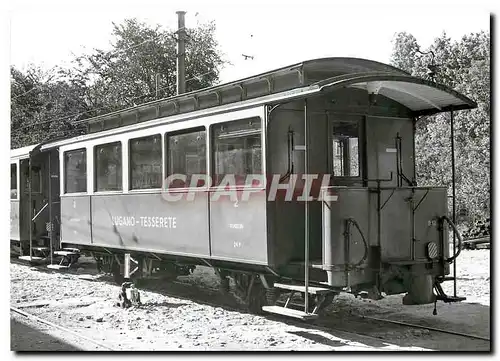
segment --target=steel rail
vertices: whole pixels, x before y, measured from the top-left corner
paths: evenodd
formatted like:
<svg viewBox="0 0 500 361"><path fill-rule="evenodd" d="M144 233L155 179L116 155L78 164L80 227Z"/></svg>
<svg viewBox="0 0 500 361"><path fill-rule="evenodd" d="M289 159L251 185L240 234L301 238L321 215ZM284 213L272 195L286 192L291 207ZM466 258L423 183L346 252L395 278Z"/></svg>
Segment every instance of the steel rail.
<svg viewBox="0 0 500 361"><path fill-rule="evenodd" d="M449 331L437 328L390 320L377 318L368 316L357 316L363 319L367 319L410 327L424 329L431 331L445 333L484 341L491 342L489 338L452 331ZM329 326L324 326L320 324L312 323L309 324L320 330L326 331L328 330L333 331L337 331L348 334L360 336L373 339L380 341L380 339L366 334L349 331L341 328L337 328ZM208 291L216 292L219 290L209 287L201 287L196 284L192 284L187 282L173 281L172 283L184 286L189 286ZM211 302L202 301L204 304L216 307L220 307L222 305ZM237 312L242 310L226 305L223 306ZM303 324L303 322L292 320L288 318L286 319L298 325ZM174 292L167 292L172 297L179 297L179 295ZM265 315L271 317L281 318L280 316L272 315Z"/></svg>
<svg viewBox="0 0 500 361"><path fill-rule="evenodd" d="M342 334L346 337L348 335L355 336L359 339L360 338L371 339L369 340L380 342L380 339L366 334L353 332L339 328L313 323L298 320L284 316L273 314L263 314L259 316L271 319L280 320L286 319L286 323L298 327L302 327L305 325L311 326L315 329L321 331L328 332L334 331ZM235 312L247 311L239 305L236 307L227 303L222 304L200 299L198 295L196 300L190 299L191 301L218 308L222 306L227 310ZM176 281L172 281L171 283L183 286L192 287L202 291L206 290L217 293L221 291L211 287L200 287L200 285L186 282ZM161 293L174 298L182 298L186 296L180 295L174 291L163 291L162 289ZM350 342L361 342L356 340L347 340ZM370 349L370 346L364 345L360 346ZM388 343L399 346L393 342L388 341Z"/></svg>
<svg viewBox="0 0 500 361"><path fill-rule="evenodd" d="M403 326L411 327L415 328L426 329L432 331L444 333L476 339L482 340L490 342L492 341L488 338L480 336L462 333L460 332L445 330L433 327L426 326L415 324L398 321L393 320L383 319L367 316L362 316L362 318L377 321L395 324Z"/></svg>
<svg viewBox="0 0 500 361"><path fill-rule="evenodd" d="M47 325L73 335L81 339L83 339L110 351L119 351L92 339L88 337L82 335L65 327L58 325L34 315L21 310L18 308L10 306L10 310L21 315L33 320Z"/></svg>

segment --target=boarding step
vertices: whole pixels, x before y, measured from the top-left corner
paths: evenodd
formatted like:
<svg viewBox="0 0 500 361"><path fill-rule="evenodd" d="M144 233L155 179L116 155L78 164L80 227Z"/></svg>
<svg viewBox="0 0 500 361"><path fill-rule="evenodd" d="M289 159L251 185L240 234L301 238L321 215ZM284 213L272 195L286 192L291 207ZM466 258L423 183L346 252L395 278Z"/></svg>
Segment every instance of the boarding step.
<svg viewBox="0 0 500 361"><path fill-rule="evenodd" d="M50 254L50 250L49 247L32 247L33 252L38 252L42 254L44 256L48 256Z"/></svg>
<svg viewBox="0 0 500 361"><path fill-rule="evenodd" d="M451 276L444 276L446 277L441 277L438 279L440 283L441 282L450 281L454 281L455 279L455 277Z"/></svg>
<svg viewBox="0 0 500 361"><path fill-rule="evenodd" d="M459 302L466 300L466 297L460 296L451 296L444 294L446 295L438 295L436 296L436 300L438 300L442 301L446 303L450 303Z"/></svg>
<svg viewBox="0 0 500 361"><path fill-rule="evenodd" d="M55 256L57 256L61 257L60 261L58 265L50 265L52 269L66 269L71 268L72 264L76 263L81 255L80 251L78 249L70 248L63 248L65 249L58 250L53 252Z"/></svg>
<svg viewBox="0 0 500 361"><path fill-rule="evenodd" d="M436 300L439 300L448 303L460 302L466 300L466 297L456 296L450 296L445 293L440 283L436 282L434 285L434 289L436 292Z"/></svg>
<svg viewBox="0 0 500 361"><path fill-rule="evenodd" d="M263 305L262 310L266 312L291 317L303 320L310 320L315 319L319 316L316 314L306 313L306 312L294 309L282 307L280 306L264 306Z"/></svg>
<svg viewBox="0 0 500 361"><path fill-rule="evenodd" d="M288 290L296 292L301 292L305 293L305 286L303 285L296 285L288 284L274 283L274 287L276 288ZM313 286L308 286L308 293L311 294L318 294L316 295L326 294L334 292L334 291L328 288L319 287Z"/></svg>
<svg viewBox="0 0 500 361"><path fill-rule="evenodd" d="M19 256L18 259L23 261L34 262L40 262L46 259L46 258L35 256Z"/></svg>
<svg viewBox="0 0 500 361"><path fill-rule="evenodd" d="M46 266L48 267L46 268L58 270L63 269L69 269L70 267L70 266L58 264L50 264Z"/></svg>
<svg viewBox="0 0 500 361"><path fill-rule="evenodd" d="M59 251L54 251L54 255L63 256L67 256L78 255L79 257L80 253L79 252L75 252L66 250L57 250Z"/></svg>
<svg viewBox="0 0 500 361"><path fill-rule="evenodd" d="M72 252L76 254L80 254L81 253L79 249L75 248L64 248L62 249L61 250L61 251Z"/></svg>

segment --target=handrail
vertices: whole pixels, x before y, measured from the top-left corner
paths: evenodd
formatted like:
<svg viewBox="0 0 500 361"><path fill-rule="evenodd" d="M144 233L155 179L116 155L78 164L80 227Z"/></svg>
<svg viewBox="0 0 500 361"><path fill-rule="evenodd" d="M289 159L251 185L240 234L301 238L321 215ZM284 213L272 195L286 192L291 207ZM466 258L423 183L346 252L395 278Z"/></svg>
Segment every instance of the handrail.
<svg viewBox="0 0 500 361"><path fill-rule="evenodd" d="M46 203L40 210L32 219L32 221L35 221L36 219L48 205L48 203Z"/></svg>
<svg viewBox="0 0 500 361"><path fill-rule="evenodd" d="M346 260L347 262L346 263L349 267L349 269L353 269L359 266L367 259L368 255L368 246L365 238L363 233L360 228L359 224L357 222L354 218L346 218L347 224L348 224L352 223L357 229L363 241L364 247L364 254L361 260L354 264L348 264L348 260Z"/></svg>
<svg viewBox="0 0 500 361"><path fill-rule="evenodd" d="M458 239L458 251L454 250L455 254L451 257L447 259L446 258L446 262L450 263L454 262L461 252L462 246L462 238L456 226L449 217L445 215L441 217L441 222L445 220L446 220L449 225Z"/></svg>

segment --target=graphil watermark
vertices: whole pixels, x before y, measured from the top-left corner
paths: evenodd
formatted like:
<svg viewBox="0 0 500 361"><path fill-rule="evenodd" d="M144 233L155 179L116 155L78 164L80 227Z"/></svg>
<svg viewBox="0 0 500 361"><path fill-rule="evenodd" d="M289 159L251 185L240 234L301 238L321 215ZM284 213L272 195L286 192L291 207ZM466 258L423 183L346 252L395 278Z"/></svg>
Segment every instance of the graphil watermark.
<svg viewBox="0 0 500 361"><path fill-rule="evenodd" d="M227 174L213 178L208 175L202 174L187 175L183 174L172 174L165 179L162 193L162 197L169 202L184 201L193 201L199 196L207 197L207 192L212 202L223 200L228 200L234 202L243 202L248 201L253 197L261 197L264 193L268 201L283 201L294 202L315 201L337 201L337 195L333 194L330 186L331 174L290 174L285 176L278 174L271 175L266 177L260 174L239 175L233 174Z"/></svg>

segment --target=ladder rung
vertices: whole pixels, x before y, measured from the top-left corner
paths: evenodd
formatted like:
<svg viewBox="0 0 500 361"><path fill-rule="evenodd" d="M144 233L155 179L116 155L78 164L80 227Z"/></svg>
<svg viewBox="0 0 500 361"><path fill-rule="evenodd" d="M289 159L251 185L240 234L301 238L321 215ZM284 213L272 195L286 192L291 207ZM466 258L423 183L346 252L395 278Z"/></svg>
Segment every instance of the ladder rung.
<svg viewBox="0 0 500 361"><path fill-rule="evenodd" d="M287 316L304 320L316 319L319 316L316 314L312 314L297 310L278 306L264 306L263 305L262 310L266 312Z"/></svg>
<svg viewBox="0 0 500 361"><path fill-rule="evenodd" d="M305 286L303 285L295 285L285 284L275 283L274 286L276 288L283 289L300 292L305 292ZM325 294L329 293L334 292L334 291L328 288L319 287L315 286L309 286L308 289L308 293L311 294Z"/></svg>
<svg viewBox="0 0 500 361"><path fill-rule="evenodd" d="M62 251L54 251L54 255L63 256L80 255L80 253L77 253L69 251L64 251L60 250Z"/></svg>
<svg viewBox="0 0 500 361"><path fill-rule="evenodd" d="M451 276L447 276L440 278L441 283L442 282L447 281L451 281L455 280L455 277Z"/></svg>
<svg viewBox="0 0 500 361"><path fill-rule="evenodd" d="M36 256L19 256L18 259L25 261L41 261L45 259L45 258L40 257Z"/></svg>
<svg viewBox="0 0 500 361"><path fill-rule="evenodd" d="M47 264L47 268L52 269L58 269L56 270L63 269L68 269L71 267L62 265L54 264L49 264L48 266Z"/></svg>

